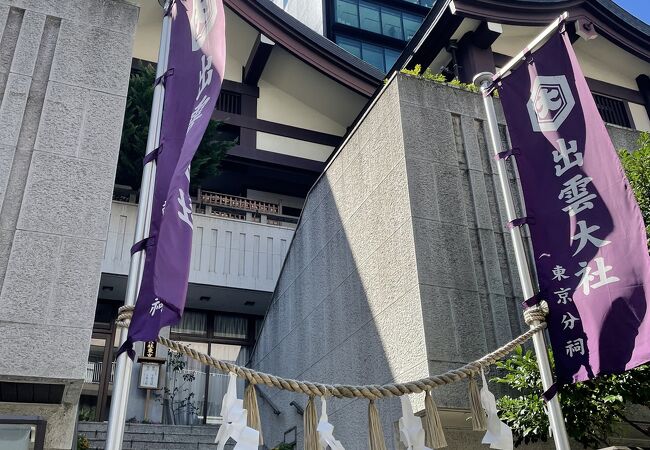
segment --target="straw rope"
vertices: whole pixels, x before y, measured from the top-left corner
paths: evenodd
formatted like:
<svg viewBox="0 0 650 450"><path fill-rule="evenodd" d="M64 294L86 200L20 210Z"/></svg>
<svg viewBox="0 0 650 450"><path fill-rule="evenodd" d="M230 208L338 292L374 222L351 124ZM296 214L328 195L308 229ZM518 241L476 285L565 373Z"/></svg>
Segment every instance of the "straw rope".
<svg viewBox="0 0 650 450"><path fill-rule="evenodd" d="M176 352L180 353L204 364L212 367L224 373L233 373L253 384L258 384L312 396L333 396L339 398L364 398L372 400L420 393L468 378L479 373L480 369L488 366L505 357L517 347L532 338L535 334L543 331L548 326L544 320L548 308L544 301L537 305L524 311L524 319L531 329L494 351L482 357L459 368L450 370L441 374L407 382L378 385L333 385L285 378L261 372L217 359L180 343L158 335L157 342ZM134 306L123 306L118 311L117 326L127 327L133 312Z"/></svg>

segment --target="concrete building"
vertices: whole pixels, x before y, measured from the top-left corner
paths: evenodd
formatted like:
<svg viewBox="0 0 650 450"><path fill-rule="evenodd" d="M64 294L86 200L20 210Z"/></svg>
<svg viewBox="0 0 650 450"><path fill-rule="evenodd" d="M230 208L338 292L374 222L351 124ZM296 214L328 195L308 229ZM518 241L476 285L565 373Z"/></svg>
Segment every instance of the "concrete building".
<svg viewBox="0 0 650 450"><path fill-rule="evenodd" d="M507 239L504 235L493 171L485 154L485 134L477 95L395 74L401 68L446 66L451 79L461 56L482 53L462 42L463 36L486 51L482 36L495 37L488 46L497 67L500 55L510 55L554 15L567 6L590 18L601 36L588 44L577 40L576 49L596 92L615 102L604 104L603 114L618 145L632 148L636 130L648 130L648 30L606 0L541 2L527 20L505 14L515 0L438 1L383 85L384 72L357 58L267 0L224 0L228 48L225 83L214 117L239 141L222 163L220 175L203 180L193 200L195 228L187 309L182 322L165 333L212 355L286 375L331 382L383 382L437 372L486 352L522 331L516 304L519 294ZM48 423L44 449L70 449L77 418L105 421L111 400L116 311L123 301L138 191L114 184L129 74L156 60L162 12L155 0L0 0L0 336L0 422L8 415L39 416ZM149 404L148 420L202 426L218 422L224 379L214 371L186 360L180 373L164 367L161 384L170 386L185 373L194 376L185 392L193 394L194 408L181 410L155 398ZM285 394L263 389L264 430L269 448L282 441L293 426L300 440L301 419ZM332 418L347 448L364 445L365 409L360 402L332 402ZM440 396L451 446L470 449L476 438L462 430L466 393L452 389ZM141 422L145 416L146 393L137 387L140 364L135 365L127 417ZM396 414L394 402L380 406L390 440ZM489 25L472 6L495 9ZM133 446L162 447L162 443L141 437ZM101 447L101 423L95 436L92 445ZM487 264L498 265L501 272L487 271ZM158 347L157 356L165 358L168 352ZM211 430L196 433L206 440ZM354 31L341 25L334 32ZM605 61L622 61L615 67Z"/></svg>
<svg viewBox="0 0 650 450"><path fill-rule="evenodd" d="M274 0L275 3L300 21L319 33L328 38L353 55L386 72L390 70L409 40L413 37L435 0Z"/></svg>
<svg viewBox="0 0 650 450"><path fill-rule="evenodd" d="M649 131L647 75L650 71L650 28L607 1L563 2L538 2L537 8L514 9L520 2L512 0L490 1L438 1L384 85L352 128L308 196L253 355L253 368L287 377L327 383L364 384L403 382L443 372L480 357L524 332L520 303L522 299L493 159L490 154L481 94L397 73L402 68L448 66L469 73L498 68L504 59L517 53L547 23L566 9L600 35L593 40L574 39L574 45L597 102L605 98L601 112L616 148L633 149L640 130ZM482 433L473 433L468 418L467 382L435 390L433 395L439 406L450 449L480 449ZM306 397L263 388L268 397L262 420L265 436L271 443L302 440L302 418L294 404L304 408ZM366 449L367 401L328 399L328 414L336 436L347 449ZM378 401L388 447L401 448L396 424L402 413L397 399ZM624 445L648 446L647 437L631 432L615 442ZM505 148L510 148L504 119L497 101L498 118ZM411 396L416 409L423 413L423 396ZM457 39L458 48L449 54L444 44ZM517 183L514 172L510 174L513 186Z"/></svg>
<svg viewBox="0 0 650 450"><path fill-rule="evenodd" d="M239 141L221 164L219 175L202 180L196 196L192 263L186 311L181 324L171 329L171 336L220 358L246 363L255 338L255 330L267 307L306 194L344 133L379 83L381 73L369 65L363 64L268 2L226 2L227 49L226 78L213 119L224 122L230 135ZM111 394L111 368L104 365L113 358L115 331L113 320L124 296L137 207L134 194L120 186L114 195L103 262L93 340L82 404L83 411L98 420L106 420ZM163 409L160 402L152 402L150 420L180 423L212 423L218 416L226 378L189 361L184 372L192 372L194 380L186 386L193 394L197 413L183 418L170 416L179 413ZM160 8L153 1L142 5L134 43L133 60L138 67L155 62L160 30ZM145 391L134 389L127 416L140 420L144 417ZM166 349L159 349L159 356L166 356ZM134 386L139 374L135 371Z"/></svg>
<svg viewBox="0 0 650 450"><path fill-rule="evenodd" d="M9 415L38 416L47 422L45 449L70 449L78 414L84 420L106 420L110 404L116 335L116 310L123 302L139 192L114 184L130 72L156 62L162 11L156 0L55 1L1 0L0 5L0 252L0 336L0 422ZM204 180L194 199L195 232L187 309L182 322L167 333L221 358L245 363L269 301L305 197L335 147L381 81L383 73L353 57L268 2L225 0L228 54L226 78L214 119L222 122L238 142L222 163L220 176ZM189 361L182 373L162 373L161 385L192 373L193 409L177 411L152 398L148 420L186 424L211 423L218 417L224 385L222 377ZM145 391L137 388L140 366L136 363L127 417L141 421L145 416ZM158 356L167 357L167 351L158 348Z"/></svg>
<svg viewBox="0 0 650 450"><path fill-rule="evenodd" d="M47 422L46 449L69 449L72 442L78 402L83 385L97 296L124 111L133 44L139 8L129 2L96 0L45 2L25 0L4 1L0 3L0 200L0 359L0 415L42 416Z"/></svg>

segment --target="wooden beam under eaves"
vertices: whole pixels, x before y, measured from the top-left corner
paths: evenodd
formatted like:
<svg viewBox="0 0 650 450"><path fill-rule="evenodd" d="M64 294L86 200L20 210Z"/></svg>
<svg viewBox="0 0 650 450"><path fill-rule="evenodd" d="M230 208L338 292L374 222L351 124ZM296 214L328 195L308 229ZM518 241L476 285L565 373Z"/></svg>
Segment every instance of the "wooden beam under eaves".
<svg viewBox="0 0 650 450"><path fill-rule="evenodd" d="M275 44L268 38L264 35L260 33L257 37L253 46L246 65L243 69L243 83L247 85L256 86L259 80Z"/></svg>

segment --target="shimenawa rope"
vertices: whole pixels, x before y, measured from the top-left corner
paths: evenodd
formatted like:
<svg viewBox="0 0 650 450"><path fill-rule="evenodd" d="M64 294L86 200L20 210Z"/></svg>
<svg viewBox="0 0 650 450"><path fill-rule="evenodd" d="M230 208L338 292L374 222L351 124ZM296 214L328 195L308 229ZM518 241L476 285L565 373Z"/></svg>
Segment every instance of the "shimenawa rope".
<svg viewBox="0 0 650 450"><path fill-rule="evenodd" d="M546 326L544 319L548 308L545 302L541 303L524 311L524 319L531 328L526 332L501 347L479 359L460 367L441 374L403 383L394 383L382 385L333 385L304 381L295 380L261 372L217 359L177 342L158 335L158 342L172 350L215 368L224 373L235 373L238 377L246 379L250 384L260 384L310 396L333 396L339 398L365 398L371 400L420 393L426 391L467 378L479 373L481 367L489 366L507 355L517 347L527 341L535 334L544 330ZM128 327L134 310L134 306L121 306L118 311L117 326Z"/></svg>

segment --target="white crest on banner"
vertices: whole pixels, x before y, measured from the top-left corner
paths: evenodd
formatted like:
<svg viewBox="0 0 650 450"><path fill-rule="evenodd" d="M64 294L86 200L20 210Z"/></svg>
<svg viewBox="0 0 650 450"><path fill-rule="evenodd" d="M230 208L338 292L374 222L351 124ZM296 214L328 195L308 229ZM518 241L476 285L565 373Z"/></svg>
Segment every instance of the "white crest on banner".
<svg viewBox="0 0 650 450"><path fill-rule="evenodd" d="M193 38L192 49L194 52L201 48L215 23L218 12L216 2L215 0L193 0L193 6L189 18ZM182 0L183 3L188 10L190 9L189 0Z"/></svg>
<svg viewBox="0 0 650 450"><path fill-rule="evenodd" d="M531 88L531 94L527 106L533 130L538 132L557 131L569 114L575 105L575 101L566 78L563 74L558 76L537 76L534 81Z"/></svg>
<svg viewBox="0 0 650 450"><path fill-rule="evenodd" d="M237 376L233 373L229 373L229 379L228 388L223 398L221 413L223 421L218 431L215 441L218 446L218 450L223 450L229 438L231 438L236 441L235 450L257 450L259 445L259 432L256 430L247 426L247 410L243 408L243 400L237 398L236 389Z"/></svg>
<svg viewBox="0 0 650 450"><path fill-rule="evenodd" d="M321 397L321 403L322 407L321 414L317 428L320 438L320 442L322 450L326 450L328 446L332 450L344 450L344 448L340 442L334 438L333 433L334 427L329 422L326 410L326 401L324 397Z"/></svg>
<svg viewBox="0 0 650 450"><path fill-rule="evenodd" d="M505 450L513 450L513 437L511 428L501 421L498 416L496 402L494 395L489 390L486 378L481 368L482 386L480 393L481 403L487 414L487 431L482 441L483 444L490 444L490 448Z"/></svg>
<svg viewBox="0 0 650 450"><path fill-rule="evenodd" d="M432 450L425 446L425 433L422 424L422 420L418 417L414 415L411 402L407 395L402 395L400 398L402 410L402 418L399 419L399 425L400 439L407 449L408 450Z"/></svg>

